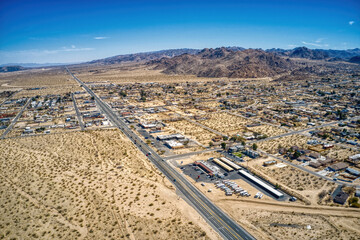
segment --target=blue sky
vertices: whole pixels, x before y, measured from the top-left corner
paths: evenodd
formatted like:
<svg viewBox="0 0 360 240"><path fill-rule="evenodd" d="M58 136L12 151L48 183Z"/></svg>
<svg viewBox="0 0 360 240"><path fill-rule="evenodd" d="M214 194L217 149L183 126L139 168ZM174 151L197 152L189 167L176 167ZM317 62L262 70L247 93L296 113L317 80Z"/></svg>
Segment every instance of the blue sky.
<svg viewBox="0 0 360 240"><path fill-rule="evenodd" d="M228 46L239 46L247 48L293 48L299 46L328 49L346 49L360 47L360 1L355 0L299 1L264 1L230 1L224 0L190 1L186 0L178 1L169 0L165 1L137 0L128 1L92 0L83 1L53 0L0 0L0 63L57 63L86 61L115 55L173 48L198 48Z"/></svg>

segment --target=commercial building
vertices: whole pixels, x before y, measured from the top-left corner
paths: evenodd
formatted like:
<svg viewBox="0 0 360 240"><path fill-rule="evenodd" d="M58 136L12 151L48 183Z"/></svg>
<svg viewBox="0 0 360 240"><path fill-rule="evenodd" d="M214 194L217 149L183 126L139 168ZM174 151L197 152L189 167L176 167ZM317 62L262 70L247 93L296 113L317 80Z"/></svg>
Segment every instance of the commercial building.
<svg viewBox="0 0 360 240"><path fill-rule="evenodd" d="M168 140L170 141L165 141L165 145L172 149L176 149L181 148L184 146L183 144L178 142L174 140Z"/></svg>
<svg viewBox="0 0 360 240"><path fill-rule="evenodd" d="M195 161L194 164L199 167L203 170L210 176L212 177L214 175L212 170L206 166L201 162L199 162Z"/></svg>
<svg viewBox="0 0 360 240"><path fill-rule="evenodd" d="M157 139L161 141L174 140L182 140L186 138L183 135L179 134L172 134L170 135L161 135L157 136Z"/></svg>
<svg viewBox="0 0 360 240"><path fill-rule="evenodd" d="M284 196L284 194L270 186L270 185L264 182L258 178L254 176L243 170L239 170L239 174L243 176L247 179L251 181L271 194L277 198L280 198Z"/></svg>
<svg viewBox="0 0 360 240"><path fill-rule="evenodd" d="M349 165L349 164L344 162L340 162L335 164L329 166L329 168L328 166L329 170L334 171L338 171L346 169Z"/></svg>
<svg viewBox="0 0 360 240"><path fill-rule="evenodd" d="M360 161L360 154L357 154L349 157L349 161L355 164L359 163Z"/></svg>
<svg viewBox="0 0 360 240"><path fill-rule="evenodd" d="M240 170L241 168L240 166L232 162L226 158L222 157L220 159L221 161L229 166L235 170Z"/></svg>
<svg viewBox="0 0 360 240"><path fill-rule="evenodd" d="M224 163L218 159L213 159L214 164L215 163L228 172L230 172L234 170L233 168Z"/></svg>
<svg viewBox="0 0 360 240"><path fill-rule="evenodd" d="M360 176L360 172L359 171L348 167L347 169L346 167L346 171L351 174L355 176Z"/></svg>

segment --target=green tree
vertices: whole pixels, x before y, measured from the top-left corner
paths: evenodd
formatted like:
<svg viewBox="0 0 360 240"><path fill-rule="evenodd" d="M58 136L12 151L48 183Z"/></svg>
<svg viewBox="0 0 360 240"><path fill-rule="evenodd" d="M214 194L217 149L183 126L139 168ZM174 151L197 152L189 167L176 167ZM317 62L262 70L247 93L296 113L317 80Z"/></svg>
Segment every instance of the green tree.
<svg viewBox="0 0 360 240"><path fill-rule="evenodd" d="M302 154L298 151L295 151L295 153L293 155L295 159L299 158L301 155Z"/></svg>
<svg viewBox="0 0 360 240"><path fill-rule="evenodd" d="M222 142L221 145L222 149L226 150L224 149L226 149L226 145L228 145L224 142Z"/></svg>
<svg viewBox="0 0 360 240"><path fill-rule="evenodd" d="M256 151L258 148L257 144L255 142L252 146L252 149Z"/></svg>
<svg viewBox="0 0 360 240"><path fill-rule="evenodd" d="M126 97L127 95L128 94L124 91L120 91L119 94L119 96Z"/></svg>
<svg viewBox="0 0 360 240"><path fill-rule="evenodd" d="M235 136L233 136L229 139L234 142L238 141L237 140L237 136L233 135Z"/></svg>

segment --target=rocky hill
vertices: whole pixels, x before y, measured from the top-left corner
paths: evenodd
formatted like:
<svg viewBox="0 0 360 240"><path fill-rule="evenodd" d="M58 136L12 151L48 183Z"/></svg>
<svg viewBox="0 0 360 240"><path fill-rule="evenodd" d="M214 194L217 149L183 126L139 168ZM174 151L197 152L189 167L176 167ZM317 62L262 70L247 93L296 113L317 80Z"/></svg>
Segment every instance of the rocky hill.
<svg viewBox="0 0 360 240"><path fill-rule="evenodd" d="M148 65L154 65L156 69L163 69L163 72L169 74L192 74L201 77L219 77L242 78L247 78L266 77L273 76L290 71L294 68L294 64L290 59L281 57L275 54L266 52L262 50L249 49L240 51L233 51L223 47L224 48L208 49L204 49L195 55L185 54L171 58L163 58L159 60L154 60L149 62Z"/></svg>

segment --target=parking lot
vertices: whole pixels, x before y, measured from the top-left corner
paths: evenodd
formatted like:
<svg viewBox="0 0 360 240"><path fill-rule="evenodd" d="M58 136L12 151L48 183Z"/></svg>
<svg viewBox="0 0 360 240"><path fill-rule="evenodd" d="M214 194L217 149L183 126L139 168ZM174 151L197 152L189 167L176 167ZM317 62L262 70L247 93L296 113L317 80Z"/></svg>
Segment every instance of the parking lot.
<svg viewBox="0 0 360 240"><path fill-rule="evenodd" d="M260 187L251 181L242 176L236 171L227 172L218 166L218 174L214 174L211 178L206 172L199 167L191 163L191 164L184 165L180 166L180 168L184 174L192 178L194 181L199 182L206 184L207 188L212 189L210 188L215 188L215 184L221 182L229 180L240 180L248 184L252 187L256 189L263 194L275 200L280 201L285 201L290 200L291 196L281 191L285 196L281 198L277 198ZM212 163L210 159L207 164L215 165L215 163ZM249 197L254 197L253 195ZM265 182L265 180L261 179ZM248 189L243 189L246 190Z"/></svg>

